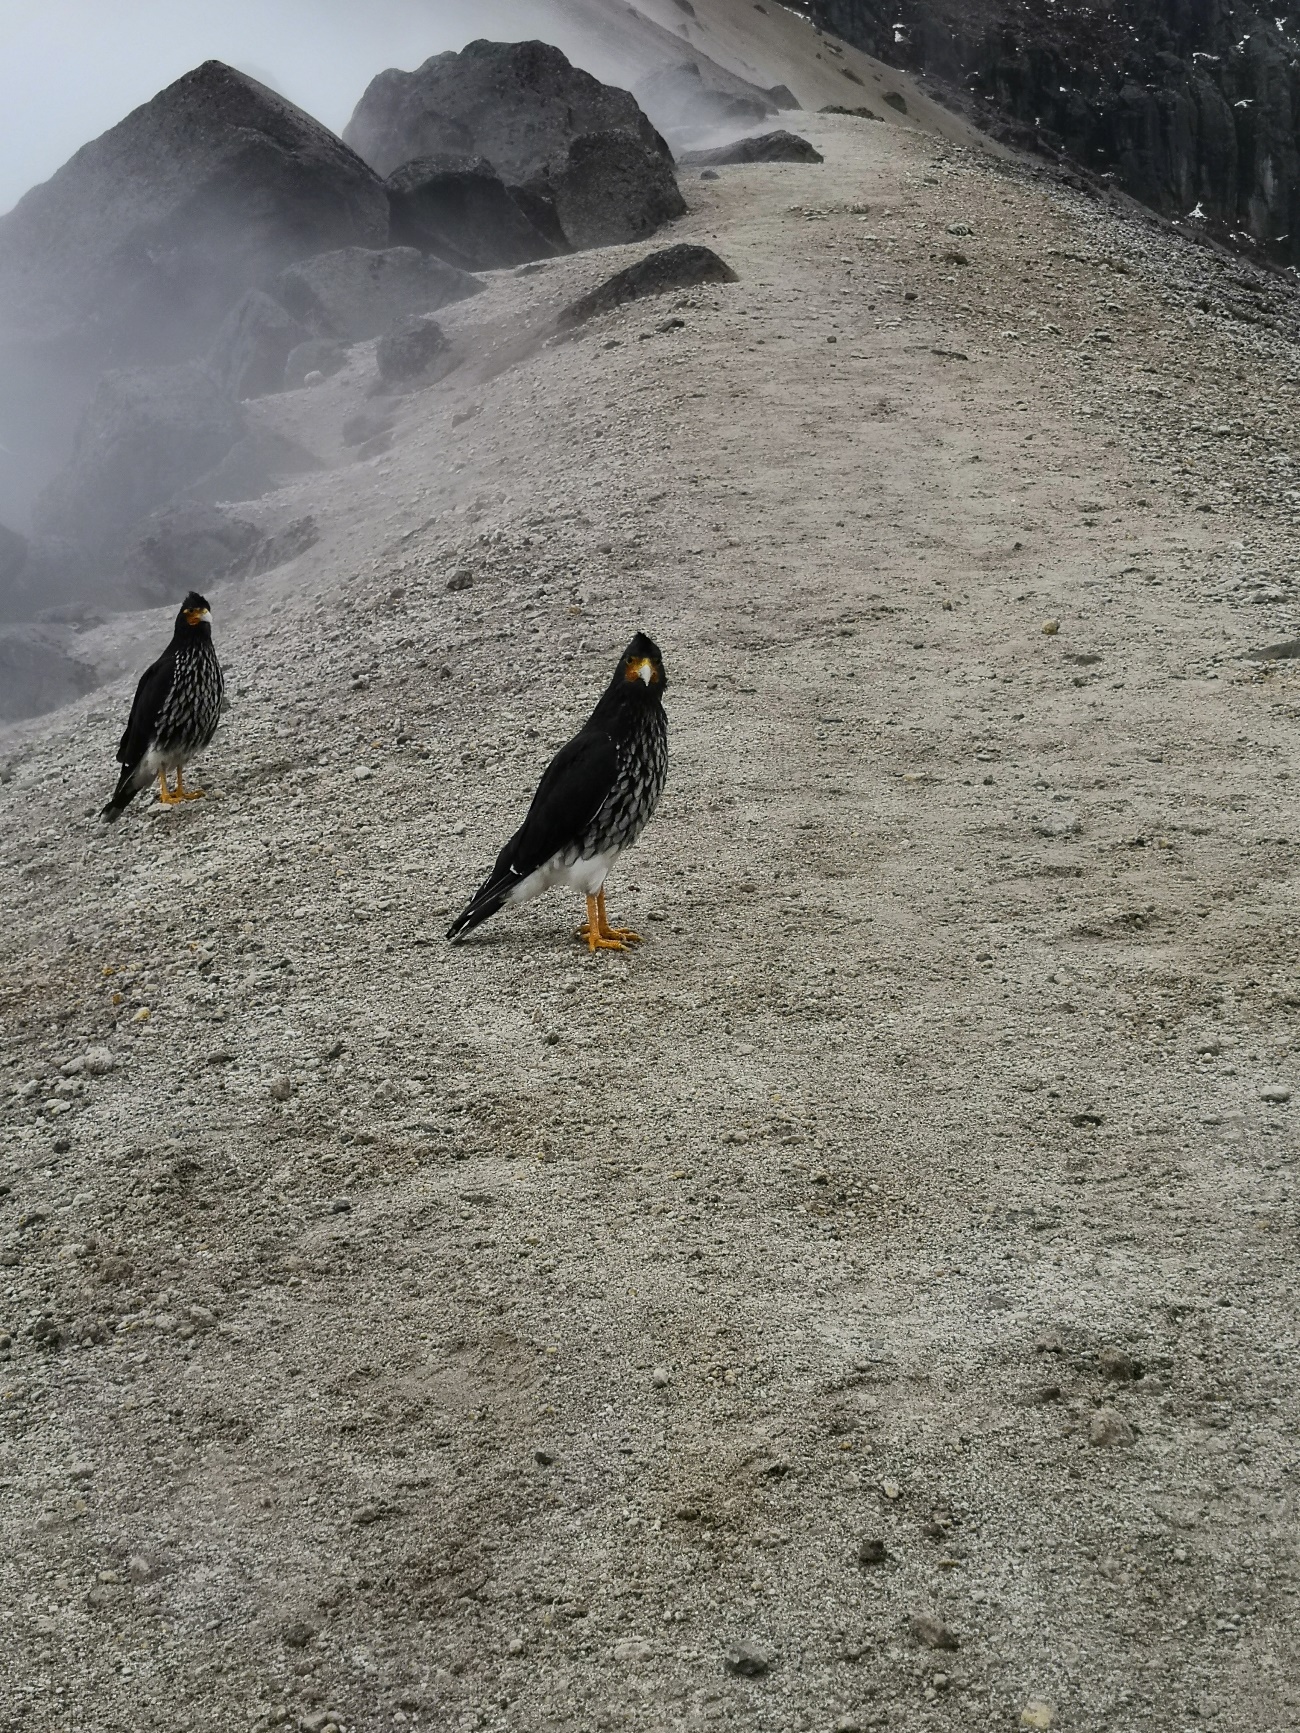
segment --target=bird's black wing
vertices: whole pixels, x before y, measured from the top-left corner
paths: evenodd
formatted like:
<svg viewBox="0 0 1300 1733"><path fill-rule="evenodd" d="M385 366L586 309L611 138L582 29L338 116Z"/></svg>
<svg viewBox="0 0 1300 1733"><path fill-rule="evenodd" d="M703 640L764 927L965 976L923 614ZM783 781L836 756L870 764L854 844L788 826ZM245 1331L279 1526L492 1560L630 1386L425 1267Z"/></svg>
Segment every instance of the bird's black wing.
<svg viewBox="0 0 1300 1733"><path fill-rule="evenodd" d="M562 748L545 770L522 827L504 844L490 875L450 928L448 936L456 941L501 909L512 889L566 846L577 841L613 791L619 762L614 741L603 729L587 727Z"/></svg>
<svg viewBox="0 0 1300 1733"><path fill-rule="evenodd" d="M116 754L118 763L130 766L137 764L149 748L154 727L173 680L175 656L171 645L145 672L139 681L128 720Z"/></svg>
<svg viewBox="0 0 1300 1733"><path fill-rule="evenodd" d="M503 849L497 864L497 873L506 866L521 878L543 865L561 849L578 839L613 791L619 762L614 741L604 730L584 729L559 751L545 770L523 824Z"/></svg>

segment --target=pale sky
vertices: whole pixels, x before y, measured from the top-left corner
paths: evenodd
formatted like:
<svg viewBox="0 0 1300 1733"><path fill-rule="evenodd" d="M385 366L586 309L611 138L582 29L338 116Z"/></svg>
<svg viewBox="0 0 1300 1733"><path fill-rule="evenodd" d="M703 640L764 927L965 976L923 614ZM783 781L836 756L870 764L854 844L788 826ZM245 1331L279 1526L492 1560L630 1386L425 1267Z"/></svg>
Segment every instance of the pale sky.
<svg viewBox="0 0 1300 1733"><path fill-rule="evenodd" d="M537 34L537 5L528 0L0 0L0 212L6 210L32 185L49 177L79 146L101 133L187 70L207 59L221 59L266 82L335 131L341 131L371 77L388 66L414 67L430 55L483 35L509 40Z"/></svg>

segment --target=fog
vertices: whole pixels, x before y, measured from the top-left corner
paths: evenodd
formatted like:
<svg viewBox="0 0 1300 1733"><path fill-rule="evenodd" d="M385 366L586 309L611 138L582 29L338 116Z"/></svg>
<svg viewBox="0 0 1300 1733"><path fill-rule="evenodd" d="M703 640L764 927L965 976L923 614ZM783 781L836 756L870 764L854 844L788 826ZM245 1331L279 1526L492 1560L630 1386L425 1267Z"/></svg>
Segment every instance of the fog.
<svg viewBox="0 0 1300 1733"><path fill-rule="evenodd" d="M214 58L228 62L276 89L338 133L373 75L388 66L412 67L432 54L481 36L514 39L534 34L552 8L522 0L338 0L112 0L0 0L0 211L8 210L29 187L49 177L72 153L196 64Z"/></svg>

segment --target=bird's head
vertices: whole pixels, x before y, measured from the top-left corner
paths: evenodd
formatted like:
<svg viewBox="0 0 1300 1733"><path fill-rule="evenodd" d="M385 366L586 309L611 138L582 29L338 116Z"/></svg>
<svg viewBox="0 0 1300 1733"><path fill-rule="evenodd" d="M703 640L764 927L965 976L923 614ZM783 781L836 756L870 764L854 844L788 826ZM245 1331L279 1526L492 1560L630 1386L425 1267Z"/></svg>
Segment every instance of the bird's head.
<svg viewBox="0 0 1300 1733"><path fill-rule="evenodd" d="M191 591L186 596L176 619L176 633L185 633L210 628L212 614L207 600L196 592Z"/></svg>
<svg viewBox="0 0 1300 1733"><path fill-rule="evenodd" d="M624 652L615 676L615 684L632 685L647 693L662 694L667 684L661 654L656 644L646 634L638 632L631 641Z"/></svg>

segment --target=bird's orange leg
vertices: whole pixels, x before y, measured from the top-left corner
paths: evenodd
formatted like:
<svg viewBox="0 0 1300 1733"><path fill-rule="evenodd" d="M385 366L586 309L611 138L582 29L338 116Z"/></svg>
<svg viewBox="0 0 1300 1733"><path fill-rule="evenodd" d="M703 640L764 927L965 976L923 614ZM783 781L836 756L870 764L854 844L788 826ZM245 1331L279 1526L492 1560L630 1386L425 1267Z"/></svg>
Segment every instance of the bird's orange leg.
<svg viewBox="0 0 1300 1733"><path fill-rule="evenodd" d="M176 774L176 785L175 798L181 800L189 800L204 798L204 791L200 789L185 790L183 779L183 768L178 768Z"/></svg>
<svg viewBox="0 0 1300 1733"><path fill-rule="evenodd" d="M623 939L613 932L604 932L603 904L597 896L587 895L587 919L576 935L586 941L590 952L601 950L623 950L628 948Z"/></svg>
<svg viewBox="0 0 1300 1733"><path fill-rule="evenodd" d="M159 774L159 795L160 803L167 806L177 803L179 797L171 792L167 778L167 772L164 768Z"/></svg>
<svg viewBox="0 0 1300 1733"><path fill-rule="evenodd" d="M600 936L605 939L618 941L624 946L642 943L642 936L630 928L613 928L608 923L605 902L605 895L602 887L596 899Z"/></svg>

